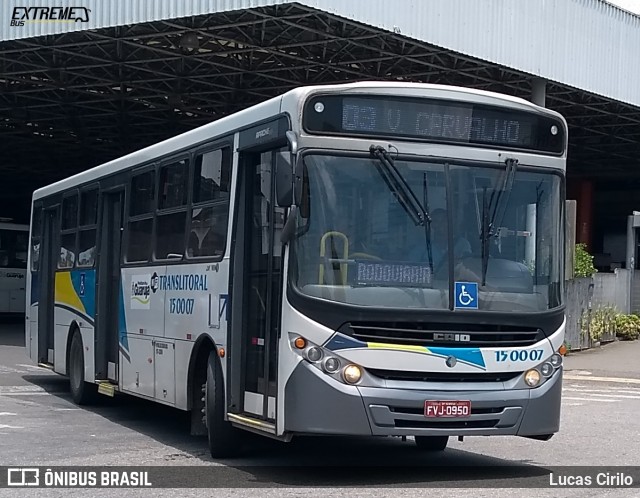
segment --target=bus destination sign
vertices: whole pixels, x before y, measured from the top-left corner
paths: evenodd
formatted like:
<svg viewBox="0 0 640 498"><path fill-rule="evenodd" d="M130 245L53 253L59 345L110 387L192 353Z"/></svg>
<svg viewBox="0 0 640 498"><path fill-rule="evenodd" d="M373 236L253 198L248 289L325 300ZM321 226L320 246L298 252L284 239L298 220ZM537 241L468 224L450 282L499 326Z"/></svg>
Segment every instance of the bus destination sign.
<svg viewBox="0 0 640 498"><path fill-rule="evenodd" d="M311 133L350 135L384 136L390 138L412 138L444 143L460 143L539 151L560 154L564 148L564 131L562 121L538 114L451 100L377 96L316 96L308 101L305 107L304 122L305 129Z"/></svg>

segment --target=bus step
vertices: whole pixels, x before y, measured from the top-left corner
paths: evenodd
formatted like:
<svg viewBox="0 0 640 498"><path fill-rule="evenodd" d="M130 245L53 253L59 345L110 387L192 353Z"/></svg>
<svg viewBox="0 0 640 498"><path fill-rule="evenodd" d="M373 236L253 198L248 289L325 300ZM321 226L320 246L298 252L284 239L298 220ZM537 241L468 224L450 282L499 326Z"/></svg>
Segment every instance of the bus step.
<svg viewBox="0 0 640 498"><path fill-rule="evenodd" d="M115 386L113 385L108 381L97 381L98 383L98 393L111 397L114 397L115 391Z"/></svg>
<svg viewBox="0 0 640 498"><path fill-rule="evenodd" d="M38 363L37 366L43 368L50 370L52 370L54 369L54 365L53 364L45 363Z"/></svg>
<svg viewBox="0 0 640 498"><path fill-rule="evenodd" d="M261 420L256 419L242 415L228 413L227 415L230 422L231 422L235 425L238 425L243 427L268 433L274 435L276 434L276 427L274 424Z"/></svg>

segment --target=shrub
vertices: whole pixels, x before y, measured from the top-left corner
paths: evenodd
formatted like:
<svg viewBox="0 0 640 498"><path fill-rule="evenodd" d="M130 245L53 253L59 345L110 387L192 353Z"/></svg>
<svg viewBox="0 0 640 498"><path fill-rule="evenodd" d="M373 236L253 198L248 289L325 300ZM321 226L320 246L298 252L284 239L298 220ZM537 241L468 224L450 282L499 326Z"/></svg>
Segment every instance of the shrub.
<svg viewBox="0 0 640 498"><path fill-rule="evenodd" d="M620 315L616 317L615 325L616 327L616 335L623 340L636 340L640 335L640 318L636 315L632 314L630 315Z"/></svg>
<svg viewBox="0 0 640 498"><path fill-rule="evenodd" d="M586 249L586 244L582 243L578 243L575 247L575 261L574 276L575 278L586 277L590 277L597 272L593 264L593 257Z"/></svg>
<svg viewBox="0 0 640 498"><path fill-rule="evenodd" d="M589 323L590 338L594 341L599 341L603 335L603 334L616 331L617 321L620 316L624 316L619 313L615 307L611 306L602 306L594 309L591 313Z"/></svg>

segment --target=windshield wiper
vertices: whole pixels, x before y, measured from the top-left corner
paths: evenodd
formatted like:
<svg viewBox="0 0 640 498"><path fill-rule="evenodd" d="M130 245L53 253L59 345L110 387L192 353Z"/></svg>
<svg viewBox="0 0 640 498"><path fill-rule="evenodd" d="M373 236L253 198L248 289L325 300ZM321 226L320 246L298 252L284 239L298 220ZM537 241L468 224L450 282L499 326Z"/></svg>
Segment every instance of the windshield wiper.
<svg viewBox="0 0 640 498"><path fill-rule="evenodd" d="M416 226L424 226L425 230L425 238L427 249L429 264L429 269L433 274L433 268L431 238L431 218L428 212L428 192L427 177L425 172L423 179L423 188L424 206L420 202L411 188L397 169L391 156L388 151L381 146L370 145L370 154L378 160L376 166L378 171L387 184L391 192L395 194L397 200L410 217Z"/></svg>
<svg viewBox="0 0 640 498"><path fill-rule="evenodd" d="M510 158L505 160L505 169L501 171L501 176L496 185L492 193L488 204L486 200L486 187L483 191L482 228L481 232L482 266L482 286L486 286L486 275L488 266L489 254L489 246L490 238L496 235L501 224L508 204L509 196L513 187L513 183L519 162L515 159Z"/></svg>

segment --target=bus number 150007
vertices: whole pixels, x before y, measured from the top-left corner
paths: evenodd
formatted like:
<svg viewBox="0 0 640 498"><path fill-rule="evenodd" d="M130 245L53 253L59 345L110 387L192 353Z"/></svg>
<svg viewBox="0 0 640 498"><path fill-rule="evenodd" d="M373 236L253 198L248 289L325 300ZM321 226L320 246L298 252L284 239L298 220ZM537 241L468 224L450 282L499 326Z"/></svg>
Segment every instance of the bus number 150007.
<svg viewBox="0 0 640 498"><path fill-rule="evenodd" d="M174 314L192 314L194 307L194 299L174 298L169 298L169 313Z"/></svg>
<svg viewBox="0 0 640 498"><path fill-rule="evenodd" d="M496 358L495 358L497 362L502 362L509 361L516 362L533 361L537 361L541 360L545 350L539 349L533 350L522 350L500 351L495 351Z"/></svg>

